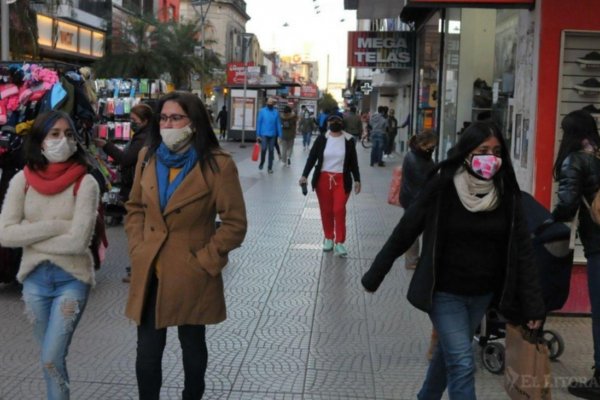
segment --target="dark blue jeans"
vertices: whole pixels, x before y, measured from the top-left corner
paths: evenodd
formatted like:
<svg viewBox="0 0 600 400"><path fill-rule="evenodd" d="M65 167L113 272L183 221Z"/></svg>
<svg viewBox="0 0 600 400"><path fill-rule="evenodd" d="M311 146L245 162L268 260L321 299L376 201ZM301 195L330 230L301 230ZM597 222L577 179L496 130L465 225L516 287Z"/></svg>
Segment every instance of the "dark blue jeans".
<svg viewBox="0 0 600 400"><path fill-rule="evenodd" d="M372 165L377 164L382 162L382 158L385 145L385 133L372 133L371 136L372 147L371 151L370 164Z"/></svg>
<svg viewBox="0 0 600 400"><path fill-rule="evenodd" d="M492 294L480 296L464 296L441 292L435 292L433 300L433 306L429 315L434 327L438 333L439 340L428 369L426 378L420 391L417 396L419 400L440 400L447 386L449 400L476 400L474 375L475 367L472 343L475 330L482 320L492 298Z"/></svg>
<svg viewBox="0 0 600 400"><path fill-rule="evenodd" d="M303 146L308 148L309 146L310 148L311 139L312 135L312 131L308 131L310 132L304 132L302 133L303 139Z"/></svg>
<svg viewBox="0 0 600 400"><path fill-rule="evenodd" d="M166 342L167 328L155 329L155 319L158 281L155 275L151 281L148 296L145 303L141 324L137 327L138 334L136 368L139 396L139 400L159 400L162 381L162 357ZM202 398L205 388L205 377L208 355L205 338L205 325L183 325L178 327L178 335L182 351L182 356L184 375L184 387L182 395L182 400L198 400Z"/></svg>
<svg viewBox="0 0 600 400"><path fill-rule="evenodd" d="M594 363L596 371L600 371L600 254L594 254L587 258L588 291L591 305L592 327L592 335L594 350Z"/></svg>
<svg viewBox="0 0 600 400"><path fill-rule="evenodd" d="M274 152L274 148L277 137L275 136L261 136L261 151L260 168L262 168L264 164L265 160L265 154L268 149L268 170L272 170L273 166Z"/></svg>

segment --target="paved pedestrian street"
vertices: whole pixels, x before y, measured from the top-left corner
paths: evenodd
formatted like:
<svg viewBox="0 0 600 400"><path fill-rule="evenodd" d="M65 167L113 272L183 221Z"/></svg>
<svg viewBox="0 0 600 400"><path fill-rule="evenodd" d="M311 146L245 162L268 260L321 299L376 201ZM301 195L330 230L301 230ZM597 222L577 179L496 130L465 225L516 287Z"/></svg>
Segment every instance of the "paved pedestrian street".
<svg viewBox="0 0 600 400"><path fill-rule="evenodd" d="M241 149L238 143L228 142L223 145L236 159L245 195L249 222L247 237L242 247L231 253L229 264L224 271L228 316L226 322L207 329L209 353L206 399L248 400L253 399L415 399L427 367L426 354L431 328L427 316L410 305L404 298L412 272L405 270L400 258L376 294L367 294L360 285L360 278L401 216L402 209L386 204L387 189L393 166L401 161L397 158L383 167L369 167L368 150L358 147L363 190L359 196L351 195L348 205L348 258L343 260L321 250L322 233L316 196L312 191L304 198L297 183L307 155L297 140L291 168L277 161L272 175L258 170L257 163L250 161L252 146ZM122 315L129 285L121 282L128 260L123 226L110 227L107 260L97 275L97 283L72 342L68 362L73 399L138 399L135 372L136 327ZM0 286L0 400L40 400L45 394L38 348L23 309L19 286ZM570 399L565 387L571 377L588 378L593 371L590 318L551 317L546 326L562 334L566 344L564 354L552 365L554 380L553 399ZM163 362L163 399L181 399L183 376L176 330L170 329ZM476 377L479 398L486 400L505 399L502 375L493 375L481 366L479 346L475 344L478 366Z"/></svg>

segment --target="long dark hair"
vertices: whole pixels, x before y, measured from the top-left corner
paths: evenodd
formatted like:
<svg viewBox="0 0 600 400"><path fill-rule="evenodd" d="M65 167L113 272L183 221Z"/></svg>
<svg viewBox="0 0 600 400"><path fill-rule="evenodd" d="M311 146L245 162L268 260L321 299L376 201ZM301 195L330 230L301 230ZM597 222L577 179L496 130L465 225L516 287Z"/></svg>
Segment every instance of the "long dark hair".
<svg viewBox="0 0 600 400"><path fill-rule="evenodd" d="M201 100L195 95L187 92L172 92L160 98L158 102L155 115L147 142L149 148L148 157L152 156L163 140L160 135L159 117L163 107L166 102L171 101L175 102L181 107L188 117L191 122L191 126L194 132L192 139L192 145L196 151L198 156L198 160L201 167L208 165L210 169L214 172L218 171L218 166L214 158L214 150L221 149L218 140L213 130L205 107Z"/></svg>
<svg viewBox="0 0 600 400"><path fill-rule="evenodd" d="M553 167L553 176L555 180L558 180L561 168L564 161L570 153L576 152L582 150L583 146L583 141L587 139L590 144L598 150L600 147L600 139L596 122L589 112L582 110L576 110L566 115L561 122L561 127L563 131L562 141L560 145L555 163Z"/></svg>
<svg viewBox="0 0 600 400"><path fill-rule="evenodd" d="M87 167L91 168L87 154L80 144L76 139L77 130L72 120L68 114L61 111L51 111L38 115L28 133L25 137L24 148L25 164L32 170L43 170L50 163L42 153L42 144L48 133L60 119L66 120L72 130L74 135L74 139L77 143L77 150L69 159Z"/></svg>
<svg viewBox="0 0 600 400"><path fill-rule="evenodd" d="M469 154L483 142L492 137L496 137L500 143L501 149L500 157L502 158L502 165L500 169L494 176L494 183L500 194L509 193L512 191L519 191L519 187L510 158L510 153L505 141L497 125L489 121L478 121L472 123L460 136L458 143L448 151L448 158L437 165L432 172L432 175L440 171L442 177L447 183L451 182L458 168L464 165L467 161Z"/></svg>

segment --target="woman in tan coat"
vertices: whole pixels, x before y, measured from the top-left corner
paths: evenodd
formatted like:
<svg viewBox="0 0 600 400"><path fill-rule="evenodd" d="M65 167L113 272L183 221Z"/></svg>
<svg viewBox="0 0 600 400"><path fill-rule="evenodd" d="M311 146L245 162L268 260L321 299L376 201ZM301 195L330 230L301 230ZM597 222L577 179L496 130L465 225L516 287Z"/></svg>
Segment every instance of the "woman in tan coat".
<svg viewBox="0 0 600 400"><path fill-rule="evenodd" d="M126 315L136 322L138 334L136 370L140 400L158 400L162 381L161 361L166 339L166 327L177 326L182 350L184 381L183 399L200 399L204 391L204 378L207 362L207 352L205 338L205 325L219 323L226 318L225 305L221 272L228 262L228 253L242 244L246 231L246 211L236 166L230 156L221 149L210 124L206 110L199 98L189 93L175 92L162 97L157 106L159 116L149 134L148 146L140 152L133 185L127 205L128 214L125 227L128 236L132 273ZM216 230L215 221L217 214L223 223Z"/></svg>

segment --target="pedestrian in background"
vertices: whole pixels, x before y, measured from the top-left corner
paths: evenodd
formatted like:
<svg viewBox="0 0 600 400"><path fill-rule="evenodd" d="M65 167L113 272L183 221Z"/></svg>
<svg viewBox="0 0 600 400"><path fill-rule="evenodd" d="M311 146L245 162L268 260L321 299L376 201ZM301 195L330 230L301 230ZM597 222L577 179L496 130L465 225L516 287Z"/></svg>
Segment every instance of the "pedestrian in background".
<svg viewBox="0 0 600 400"><path fill-rule="evenodd" d="M290 166L296 132L297 123L298 119L296 115L289 106L285 106L281 118L282 124L281 153L282 153L281 157L282 161L285 165Z"/></svg>
<svg viewBox="0 0 600 400"><path fill-rule="evenodd" d="M585 382L575 382L569 385L568 390L572 395L582 398L591 399L600 399L600 237L600 227L591 219L589 210L585 203L591 204L596 193L600 188L600 138L595 120L587 111L577 110L566 115L561 122L563 134L554 168L554 179L558 182L557 202L552 213L554 221L566 222L578 217L577 222L579 235L587 262L588 289L591 307L594 369L593 377Z"/></svg>
<svg viewBox="0 0 600 400"><path fill-rule="evenodd" d="M373 145L372 146L370 160L370 166L374 166L376 164L379 166L385 166L383 159L383 154L387 132L388 124L387 117L385 114L385 106L379 106L376 113L373 114L370 118L369 123L371 131L370 134L370 138Z"/></svg>
<svg viewBox="0 0 600 400"><path fill-rule="evenodd" d="M262 170L264 166L265 156L268 150L268 173L273 173L273 169L274 149L278 139L282 134L281 121L278 110L275 108L276 100L273 98L269 98L265 107L260 110L257 121L257 139L261 144L261 155L259 169Z"/></svg>
<svg viewBox="0 0 600 400"><path fill-rule="evenodd" d="M402 166L402 182L400 190L400 203L405 210L408 209L417 197L425 184L429 175L435 166L432 156L438 141L437 136L431 130L427 130L419 134L412 136L408 141L409 150L404 159ZM420 236L405 253L405 269L415 269L419 259L419 248Z"/></svg>
<svg viewBox="0 0 600 400"><path fill-rule="evenodd" d="M489 122L475 122L464 132L446 160L436 166L421 193L408 209L362 279L362 283L367 291L374 292L379 286L397 258L403 254L423 232L423 248L419 262L409 286L407 297L414 306L428 314L440 338L417 399L440 399L447 388L449 400L476 400L474 376L475 368L472 340L476 329L491 303L513 324L526 324L531 329L538 329L546 315L538 273L532 258L533 251L529 232L522 213L519 187L510 160L509 151L498 128Z"/></svg>
<svg viewBox="0 0 600 400"><path fill-rule="evenodd" d="M227 109L225 105L223 105L217 116L216 120L219 124L220 132L220 139L226 139L227 130L228 114Z"/></svg>
<svg viewBox="0 0 600 400"><path fill-rule="evenodd" d="M99 186L95 178L88 173L91 169L84 151L75 140L76 129L68 114L57 111L51 111L36 118L25 142L25 167L12 178L0 216L0 243L5 247L23 247L23 256L16 279L23 284L23 297L29 317L33 324L34 335L41 348L41 363L47 390L47 398L51 400L70 399L69 378L66 365L66 359L72 337L85 309L91 287L95 282L93 255L89 247L94 230L99 199Z"/></svg>
<svg viewBox="0 0 600 400"><path fill-rule="evenodd" d="M303 141L303 150L306 150L310 148L311 139L313 131L317 128L317 125L314 118L314 115L308 111L303 104L298 125L299 130L302 135Z"/></svg>
<svg viewBox="0 0 600 400"><path fill-rule="evenodd" d="M362 132L362 122L360 117L356 113L356 106L351 106L348 112L344 115L343 122L344 126L344 130L348 133L352 135L356 144L360 139Z"/></svg>
<svg viewBox="0 0 600 400"><path fill-rule="evenodd" d="M322 223L324 232L323 251L329 251L334 250L334 254L343 257L347 257L347 250L345 246L346 232L346 204L350 195L354 181L354 188L355 194L360 193L361 187L359 169L356 150L353 137L349 134L343 131L343 120L341 116L334 114L328 117L328 130L325 135L318 135L309 154L299 185L307 184L307 178L314 166L314 171L311 183L312 188L316 191L320 209Z"/></svg>
<svg viewBox="0 0 600 400"><path fill-rule="evenodd" d="M397 135L398 131L398 122L395 116L395 111L392 109L390 109L388 115L388 122L386 144L386 148L384 154L384 158L394 158L393 153L395 149L395 139Z"/></svg>
<svg viewBox="0 0 600 400"><path fill-rule="evenodd" d="M138 155L145 143L154 117L152 108L146 104L138 104L132 108L130 113L131 125L134 134L130 141L123 150L110 141L100 138L95 138L94 143L104 151L109 156L113 158L115 164L119 166L121 179L120 184L119 196L124 205L127 202L133 182ZM131 271L129 265L126 269L126 274L122 281L126 283L130 282Z"/></svg>
<svg viewBox="0 0 600 400"><path fill-rule="evenodd" d="M182 400L196 400L202 398L205 388L205 374L208 356L206 344L205 325L218 323L226 319L226 311L221 271L227 265L229 252L242 244L246 231L246 212L237 169L230 155L222 150L210 124L207 111L198 97L190 93L174 92L160 98L157 108L160 114L149 135L148 147L140 151L134 182L127 207L128 213L125 228L127 234L132 273L125 315L137 324L136 373L140 400L158 400L162 383L161 363L167 335L167 327L176 326L182 353L184 384ZM215 224L217 214L222 222L217 230Z"/></svg>

